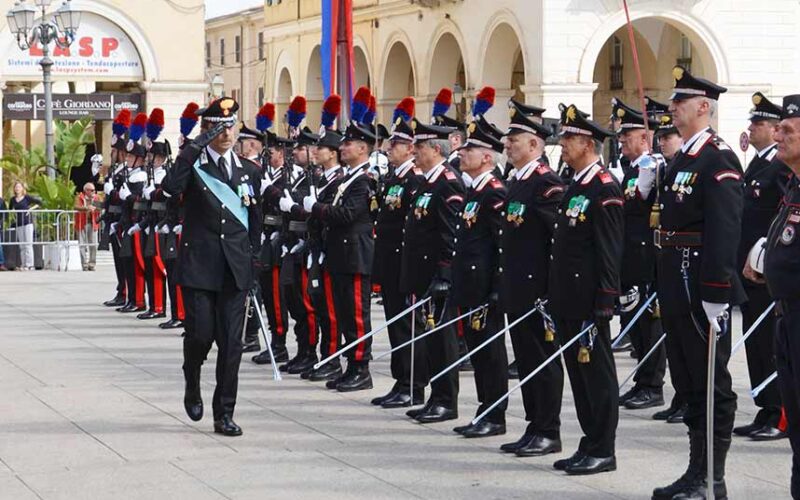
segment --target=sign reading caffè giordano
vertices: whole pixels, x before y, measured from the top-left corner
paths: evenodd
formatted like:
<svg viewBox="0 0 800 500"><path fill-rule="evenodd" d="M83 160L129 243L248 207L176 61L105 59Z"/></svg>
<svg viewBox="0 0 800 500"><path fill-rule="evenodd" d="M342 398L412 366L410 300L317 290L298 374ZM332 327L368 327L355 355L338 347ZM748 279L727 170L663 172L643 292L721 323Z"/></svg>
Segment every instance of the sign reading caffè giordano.
<svg viewBox="0 0 800 500"><path fill-rule="evenodd" d="M93 94L54 94L52 99L53 105L53 116L58 119L73 120L85 117L91 117L96 120L112 120L123 109L129 109L134 115L142 109L142 94L112 93L95 93ZM43 120L45 113L45 102L43 94L25 93L8 93L3 96L3 118L14 120Z"/></svg>
<svg viewBox="0 0 800 500"><path fill-rule="evenodd" d="M101 81L140 81L144 79L142 62L138 50L128 35L118 26L108 19L93 13L83 12L77 36L70 46L62 49L55 45L51 46L51 57L54 63L52 69L55 78L68 79L86 77ZM39 62L42 56L42 47L37 43L25 51L19 50L12 36L7 30L0 41L0 54L4 54L0 63L0 76L7 81L37 81L41 79L41 69Z"/></svg>

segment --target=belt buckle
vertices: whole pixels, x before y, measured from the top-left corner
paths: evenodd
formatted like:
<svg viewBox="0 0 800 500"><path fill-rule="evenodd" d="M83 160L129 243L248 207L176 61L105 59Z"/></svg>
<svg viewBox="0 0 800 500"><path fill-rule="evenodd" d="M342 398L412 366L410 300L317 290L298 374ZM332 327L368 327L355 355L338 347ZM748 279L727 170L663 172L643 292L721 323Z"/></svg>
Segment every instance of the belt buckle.
<svg viewBox="0 0 800 500"><path fill-rule="evenodd" d="M661 230L659 229L655 229L653 235L653 242L655 247L659 249L662 249L661 242Z"/></svg>

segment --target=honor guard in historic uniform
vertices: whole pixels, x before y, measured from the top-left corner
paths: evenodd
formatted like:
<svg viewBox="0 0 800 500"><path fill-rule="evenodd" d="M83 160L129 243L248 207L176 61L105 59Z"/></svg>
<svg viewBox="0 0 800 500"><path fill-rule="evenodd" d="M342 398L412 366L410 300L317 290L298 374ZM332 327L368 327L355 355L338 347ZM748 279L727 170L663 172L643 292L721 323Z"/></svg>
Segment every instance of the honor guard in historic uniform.
<svg viewBox="0 0 800 500"><path fill-rule="evenodd" d="M122 210L121 203L118 196L118 192L127 177L127 170L125 159L127 139L126 135L130 126L131 112L126 108L119 112L112 125L111 160L107 177L103 189L105 196L105 209L103 217L104 229L108 234L113 258L117 283L115 296L103 304L108 307L120 307L126 305L126 285L125 272L120 252L121 241L118 228Z"/></svg>
<svg viewBox="0 0 800 500"><path fill-rule="evenodd" d="M623 294L620 298L622 328L627 327L642 307L646 307L628 333L638 362L648 354L660 338L663 332L658 312L657 297L648 306L644 305L655 292L655 256L650 215L656 192L652 191L648 198L642 198L636 188L640 162L648 161L659 162L658 170L663 172L666 164L662 156L651 153L654 130L658 122L648 117L645 129L645 117L616 98L612 100L612 112L619 122L619 141L621 145L621 153L628 161L623 170L624 177L622 183L625 219L625 235L621 281ZM661 345L635 373L633 387L619 398L619 405L632 410L649 408L664 405L663 389L666 360L665 348Z"/></svg>
<svg viewBox="0 0 800 500"><path fill-rule="evenodd" d="M370 148L376 139L374 128L352 122L345 131L340 148L341 160L347 168L331 203L322 203L314 192L304 198L302 208L324 224L325 252L325 261L331 277L335 311L339 330L343 333L345 345L359 339L371 330L370 309L371 282L370 275L372 270L374 253L373 226L370 212L371 182L366 173L369 163ZM372 380L369 368L371 356L371 338L346 353L347 367L341 377L328 381L325 387L343 392L363 390L372 388Z"/></svg>
<svg viewBox="0 0 800 500"><path fill-rule="evenodd" d="M232 150L235 142L238 104L232 98L222 97L196 112L202 119L201 129L203 133L185 146L162 183L162 191L167 197L183 196L186 211L178 262L178 279L183 291L186 309L183 369L186 383L184 399L185 410L192 420L199 421L203 415L200 381L200 369L213 343L217 344L216 388L213 399L214 432L230 436L242 435L242 430L233 420L238 384L238 373L241 356L241 338L245 317L245 298L254 285L254 259L258 259L261 236L260 176L258 170L235 155Z"/></svg>
<svg viewBox="0 0 800 500"><path fill-rule="evenodd" d="M466 140L466 123L450 117L446 115L452 105L453 97L452 89L446 88L442 88L435 99L433 109L433 124L443 127L448 127L452 129L448 137L451 152L448 156L448 162L453 169L460 172L460 160L455 150L462 146Z"/></svg>
<svg viewBox="0 0 800 500"><path fill-rule="evenodd" d="M450 153L449 137L453 129L434 125L425 125L415 119L411 124L414 131L415 163L424 175L411 203L411 210L405 219L400 288L414 302L430 296L430 302L421 308L422 315L427 315L431 327L453 316L450 295L452 276L451 265L458 214L462 210L465 190L459 174L446 160ZM431 384L431 393L424 408L411 410L406 414L421 423L440 422L457 418L458 371L452 370ZM425 363L421 367L420 381L427 381L430 376L449 366L457 359L458 345L456 329L451 325L416 343L415 348L424 350ZM419 311L415 311L414 316L421 320Z"/></svg>
<svg viewBox="0 0 800 500"><path fill-rule="evenodd" d="M793 173L791 186L784 198L767 234L766 243L755 249L756 256L761 253L762 248L766 250L761 271L757 265L748 265L744 275L750 279L761 278L756 272L763 272L770 295L777 301L776 308L775 352L778 378L777 382L785 410L789 437L793 453L791 481L791 494L794 499L800 498L800 370L798 363L800 359L800 264L800 239L797 234L800 223L800 185L796 182L800 171L800 95L784 96L782 119L775 135L778 151L776 159L789 166Z"/></svg>
<svg viewBox="0 0 800 500"><path fill-rule="evenodd" d="M616 469L615 438L618 419L618 386L614 361L611 350L609 324L620 289L620 274L624 237L624 203L619 186L608 171L601 166L599 154L603 140L611 136L610 132L584 117L574 105L564 107L561 117L561 158L575 173L563 197L554 226L548 292L549 300L548 307L553 316L559 341L564 344L581 334L580 338L563 353L572 388L578 418L583 434L577 450L571 457L555 462L554 467L570 474L592 474Z"/></svg>
<svg viewBox="0 0 800 500"><path fill-rule="evenodd" d="M652 498L703 498L706 493L706 407L708 348L709 334L719 335L715 364L713 457L714 467L713 487L717 498L726 497L724 471L736 406L736 396L731 387L731 378L727 365L731 350L730 322L727 313L729 306L741 303L744 298L736 257L741 231L742 203L742 173L738 158L709 125L717 108L717 99L726 89L707 80L695 77L679 65L672 70L675 81L670 107L674 123L685 140L680 152L670 162L663 182L656 183L656 169L640 166L637 188L643 198L647 198L655 185L659 189L660 227L653 233L657 254L658 295L666 337L668 361L674 386L689 406L683 420L689 429L690 455L688 470L674 483L654 490Z"/></svg>
<svg viewBox="0 0 800 500"><path fill-rule="evenodd" d="M128 303L123 307L116 310L122 312L141 312L145 310L145 287L144 264L139 221L141 210L146 209L146 203L139 199L147 181L147 175L144 168L146 153L145 147L139 142L145 131L147 115L140 112L135 118L130 129L130 136L126 146L126 155L127 177L118 191L116 195L122 206L122 211L119 226L121 233L121 245L120 254L122 258L126 276L126 288L128 292Z"/></svg>
<svg viewBox="0 0 800 500"><path fill-rule="evenodd" d="M407 307L406 296L400 288L403 247L403 229L406 217L409 213L413 197L420 182L421 173L416 167L414 161L413 131L408 120L399 115L395 121L389 141L390 146L388 151L389 173L383 181L379 202L380 207L375 227L375 256L372 276L373 282L380 285L384 311L386 318L393 318ZM387 394L373 399L372 404L388 408L404 407L422 403L424 399L424 383L418 378L425 370L415 370L415 380L411 382L411 346L392 353L390 367L395 383ZM390 346L394 347L411 340L411 313L388 326ZM420 368L425 361L420 355L422 350L414 348L415 366ZM414 383L413 403L411 399L411 387Z"/></svg>
<svg viewBox="0 0 800 500"><path fill-rule="evenodd" d="M749 142L756 150L756 154L749 164L744 176L744 202L741 239L738 256L738 270L744 268L750 250L759 239L765 236L787 190L789 181L793 174L785 164L776 158L778 148L773 136L781 115L781 107L774 104L761 93L757 91L752 97L753 108L750 113ZM786 437L785 424L781 424L782 411L780 395L777 384L771 384L763 389L755 399L755 403L760 409L752 423L734 428L733 433L742 436L747 436L755 440L772 440ZM775 318L774 314L767 314L745 343L748 368L751 386L755 387L775 371L774 342ZM754 281L743 275L743 283L748 300L741 305L743 331L748 331L773 301L763 281Z"/></svg>
<svg viewBox="0 0 800 500"><path fill-rule="evenodd" d="M540 160L544 151L545 142L552 132L540 123L515 109L511 114L511 121L506 136L506 152L514 173L508 178L508 192L500 238L500 302L510 324L538 305L537 301L546 299L553 227L565 188L562 179ZM521 390L527 428L519 440L501 445L502 451L523 456L537 456L561 451L560 428L560 415L563 385L563 369L559 359L542 368L534 382L523 385ZM558 346L554 334L554 325L547 324L540 314L536 313L524 319L510 330L511 342L520 378L524 378L555 352Z"/></svg>
<svg viewBox="0 0 800 500"><path fill-rule="evenodd" d="M503 142L480 126L477 121L469 125L469 138L458 152L462 171L470 178L460 219L457 224L452 266L453 283L451 300L453 305L465 311L488 305L464 319L464 336L468 349L473 350L503 328L503 313L499 305L499 240L501 235L502 216L506 195L505 184L493 173L504 149ZM471 356L479 405L475 415L479 415L506 393L508 387L508 362L504 335L501 335ZM478 423L456 427L454 431L468 438L474 438L505 434L505 412L507 404L500 405Z"/></svg>

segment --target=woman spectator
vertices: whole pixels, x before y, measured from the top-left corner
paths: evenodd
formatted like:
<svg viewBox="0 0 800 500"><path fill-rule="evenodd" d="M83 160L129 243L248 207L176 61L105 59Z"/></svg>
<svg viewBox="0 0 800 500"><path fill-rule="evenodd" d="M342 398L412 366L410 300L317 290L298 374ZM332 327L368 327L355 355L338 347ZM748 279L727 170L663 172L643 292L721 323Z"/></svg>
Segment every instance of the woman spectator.
<svg viewBox="0 0 800 500"><path fill-rule="evenodd" d="M15 217L15 229L17 240L20 244L20 270L30 270L34 269L33 243L34 231L33 218L30 211L39 208L40 200L28 195L24 185L21 181L16 181L13 186L13 195L9 202L9 210L16 210Z"/></svg>

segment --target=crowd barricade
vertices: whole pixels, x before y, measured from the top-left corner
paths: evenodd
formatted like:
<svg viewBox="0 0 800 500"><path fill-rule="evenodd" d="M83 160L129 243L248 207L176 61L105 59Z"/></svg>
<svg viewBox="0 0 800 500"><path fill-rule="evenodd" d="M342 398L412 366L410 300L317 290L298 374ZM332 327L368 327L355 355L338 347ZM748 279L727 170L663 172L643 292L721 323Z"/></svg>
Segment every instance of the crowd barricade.
<svg viewBox="0 0 800 500"><path fill-rule="evenodd" d="M13 269L22 265L22 253L28 249L33 249L34 268L63 271L81 269L79 249L81 245L90 245L97 246L97 239L92 243L80 243L75 226L76 210L30 210L26 211L2 210L0 214L0 237L6 268ZM27 237L31 234L28 224L33 225L32 238Z"/></svg>

